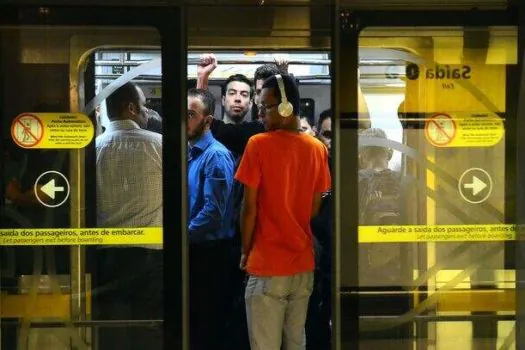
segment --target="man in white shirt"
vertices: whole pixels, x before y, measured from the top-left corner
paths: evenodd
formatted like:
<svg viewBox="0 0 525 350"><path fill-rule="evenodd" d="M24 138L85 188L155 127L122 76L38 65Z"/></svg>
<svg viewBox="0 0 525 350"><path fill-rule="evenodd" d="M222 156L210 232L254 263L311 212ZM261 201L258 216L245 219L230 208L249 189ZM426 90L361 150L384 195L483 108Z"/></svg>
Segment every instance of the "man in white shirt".
<svg viewBox="0 0 525 350"><path fill-rule="evenodd" d="M144 129L148 124L145 96L141 89L133 83L127 83L107 98L107 109L110 122L105 132L96 138L96 167L97 227L119 227L132 228L143 227L162 227L162 135ZM102 290L94 299L99 301L100 315L101 320L162 320L162 245L150 246L104 246L101 250L102 259L98 259L100 273L98 284ZM99 333L100 340L99 349L163 349L162 328L130 327L125 325L120 327L102 328Z"/></svg>

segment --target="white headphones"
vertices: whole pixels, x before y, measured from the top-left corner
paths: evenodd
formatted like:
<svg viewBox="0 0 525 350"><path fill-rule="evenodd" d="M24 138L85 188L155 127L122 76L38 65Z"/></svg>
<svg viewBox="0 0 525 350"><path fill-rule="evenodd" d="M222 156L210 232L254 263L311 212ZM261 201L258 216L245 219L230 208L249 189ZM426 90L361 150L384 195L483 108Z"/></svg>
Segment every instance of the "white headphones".
<svg viewBox="0 0 525 350"><path fill-rule="evenodd" d="M278 112L282 117L286 118L290 117L293 113L293 106L287 99L284 82L282 77L279 73L276 77L280 91L281 97L281 102L278 106Z"/></svg>

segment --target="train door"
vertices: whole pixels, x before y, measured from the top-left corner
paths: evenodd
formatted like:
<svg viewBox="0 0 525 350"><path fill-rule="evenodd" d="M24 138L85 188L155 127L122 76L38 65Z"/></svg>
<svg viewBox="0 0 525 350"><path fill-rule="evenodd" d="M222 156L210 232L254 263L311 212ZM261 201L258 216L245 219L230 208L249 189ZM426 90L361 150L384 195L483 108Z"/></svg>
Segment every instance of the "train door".
<svg viewBox="0 0 525 350"><path fill-rule="evenodd" d="M183 298L185 282L183 249L185 226L185 140L181 137L162 137L162 135L184 135L184 125L175 117L166 119L154 138L157 151L155 165L130 172L130 164L140 162L140 155L116 152L102 168L95 150L95 139L102 131L98 122L101 104L118 89L153 71L162 85L164 95L172 96L162 104L163 112L172 116L184 115L184 96L186 49L183 33L184 17L179 8L152 9L21 7L12 6L0 10L0 113L2 122L0 208L1 290L0 299L1 349L91 349L124 348L124 341L135 340L128 348L144 348L142 344L147 343L149 348L181 348L183 343ZM109 47L135 47L145 51L155 49L160 53L156 59L146 57L112 73L115 80L95 90L95 55ZM148 196L136 198L141 187L157 196L148 223L141 219L140 206ZM132 110L147 114L147 107L155 109L154 103L145 107L138 89L129 90L133 96ZM110 202L128 195L128 202L101 212L101 197ZM169 277L164 275L164 266L169 266ZM147 286L147 293L136 293ZM132 128L138 122L125 124ZM147 102L154 102L149 94Z"/></svg>
<svg viewBox="0 0 525 350"><path fill-rule="evenodd" d="M444 15L424 16L435 19L428 26L406 27L417 14L412 14L388 28L386 16L343 12L341 19L341 55L339 91L348 86L342 80L357 81L362 89L369 108L372 129L358 129L355 121L358 109L355 99L345 100L339 92L341 115L337 145L340 212L339 252L340 260L339 291L343 348L358 339L360 349L373 349L385 346L396 349L510 349L514 344L515 299L516 280L511 247L516 239L514 203L516 165L513 156L517 142L513 134L516 123L517 28L509 16L497 12L487 17L467 14L457 15L447 26L443 26ZM357 149L357 154L346 154L348 149ZM351 86L344 95L356 91Z"/></svg>

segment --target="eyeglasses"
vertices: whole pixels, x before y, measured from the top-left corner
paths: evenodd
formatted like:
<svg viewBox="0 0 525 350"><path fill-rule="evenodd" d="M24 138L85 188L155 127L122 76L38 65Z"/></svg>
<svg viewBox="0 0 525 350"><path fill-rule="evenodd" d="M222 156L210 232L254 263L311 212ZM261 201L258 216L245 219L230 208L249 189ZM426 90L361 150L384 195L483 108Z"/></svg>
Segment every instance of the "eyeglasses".
<svg viewBox="0 0 525 350"><path fill-rule="evenodd" d="M272 108L279 105L279 103L274 103L276 104L267 105L269 106L262 105L262 104L258 106L258 108L261 113L265 113L266 112Z"/></svg>

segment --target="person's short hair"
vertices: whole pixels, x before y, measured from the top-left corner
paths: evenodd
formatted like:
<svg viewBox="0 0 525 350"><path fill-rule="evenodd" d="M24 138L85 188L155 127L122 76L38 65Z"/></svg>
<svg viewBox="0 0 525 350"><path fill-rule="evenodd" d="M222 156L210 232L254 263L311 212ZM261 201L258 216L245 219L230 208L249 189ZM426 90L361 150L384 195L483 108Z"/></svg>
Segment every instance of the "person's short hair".
<svg viewBox="0 0 525 350"><path fill-rule="evenodd" d="M300 96L298 88L293 78L283 73L282 78L285 89L286 99L292 104L293 108L293 112L296 116L300 114ZM276 97L280 102L282 99L281 94L276 76L272 76L264 81L262 88L273 88Z"/></svg>
<svg viewBox="0 0 525 350"><path fill-rule="evenodd" d="M140 98L138 90L138 87L135 83L129 82L119 88L110 95L106 100L108 119L113 120L118 119L123 112L126 107L129 103L133 103L139 107L140 102Z"/></svg>
<svg viewBox="0 0 525 350"><path fill-rule="evenodd" d="M247 84L249 88L250 100L253 96L253 90L252 83L245 75L241 74L235 74L233 75L232 75L227 79L223 85L221 90L222 96L225 96L227 92L227 88L230 82L241 82Z"/></svg>
<svg viewBox="0 0 525 350"><path fill-rule="evenodd" d="M364 146L359 148L359 153L366 156L368 158L379 158L385 156L389 161L392 157L393 153L393 149L377 146ZM363 129L359 131L359 136L379 138L388 139L385 131L379 128L366 128L368 129Z"/></svg>
<svg viewBox="0 0 525 350"><path fill-rule="evenodd" d="M256 70L254 74L254 84L255 84L257 80L263 80L263 81L275 75L280 74L280 72L276 64L265 64L265 65L259 66Z"/></svg>
<svg viewBox="0 0 525 350"><path fill-rule="evenodd" d="M193 79L188 79L187 84L187 88L190 89L197 88L197 79L191 78Z"/></svg>
<svg viewBox="0 0 525 350"><path fill-rule="evenodd" d="M330 108L321 112L317 123L319 131L321 128L321 126L324 120L328 119L332 116L332 112Z"/></svg>
<svg viewBox="0 0 525 350"><path fill-rule="evenodd" d="M215 112L215 98L213 94L208 90L202 89L193 88L188 90L188 97L196 97L200 98L203 103L204 107L204 111L206 115L211 115L213 116Z"/></svg>

